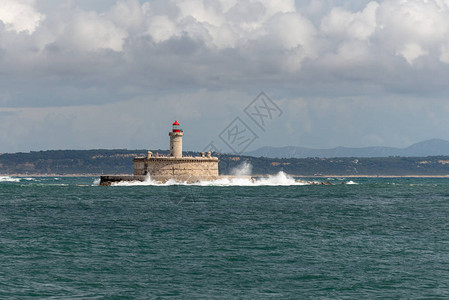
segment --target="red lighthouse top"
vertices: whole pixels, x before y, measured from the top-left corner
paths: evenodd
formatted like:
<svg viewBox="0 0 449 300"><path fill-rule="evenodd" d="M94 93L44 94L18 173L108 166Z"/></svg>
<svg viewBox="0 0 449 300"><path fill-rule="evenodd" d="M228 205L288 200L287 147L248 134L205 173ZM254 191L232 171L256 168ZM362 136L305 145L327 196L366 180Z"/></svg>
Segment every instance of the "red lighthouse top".
<svg viewBox="0 0 449 300"><path fill-rule="evenodd" d="M175 122L173 124L173 132L180 132L181 130L180 125L175 119Z"/></svg>

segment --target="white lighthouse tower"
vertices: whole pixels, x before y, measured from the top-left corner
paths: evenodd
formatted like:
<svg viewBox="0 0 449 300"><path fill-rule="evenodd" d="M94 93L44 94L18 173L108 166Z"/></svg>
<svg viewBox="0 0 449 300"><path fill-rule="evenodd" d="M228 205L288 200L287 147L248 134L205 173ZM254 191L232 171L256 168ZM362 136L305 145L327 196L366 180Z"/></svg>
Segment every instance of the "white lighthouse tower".
<svg viewBox="0 0 449 300"><path fill-rule="evenodd" d="M173 124L172 132L169 132L170 140L170 155L171 157L180 158L182 157L182 142L183 132L181 128L180 129L180 125L176 120Z"/></svg>

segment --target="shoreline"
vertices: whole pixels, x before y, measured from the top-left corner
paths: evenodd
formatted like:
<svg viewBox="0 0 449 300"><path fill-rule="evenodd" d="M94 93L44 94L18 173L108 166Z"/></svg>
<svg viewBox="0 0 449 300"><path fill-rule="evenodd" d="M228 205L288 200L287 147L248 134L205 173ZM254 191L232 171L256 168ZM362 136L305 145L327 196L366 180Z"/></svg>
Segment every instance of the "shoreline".
<svg viewBox="0 0 449 300"><path fill-rule="evenodd" d="M337 175L333 174L329 175L303 175L287 174L292 177L307 178L449 178L449 174L447 175L391 175L364 175L360 174L344 175ZM107 176L107 174L0 174L1 177L69 177L94 177ZM276 174L255 174L249 176L254 177L261 177L272 176ZM114 174L114 176L132 176L132 174ZM225 176L233 176L231 175L222 175Z"/></svg>

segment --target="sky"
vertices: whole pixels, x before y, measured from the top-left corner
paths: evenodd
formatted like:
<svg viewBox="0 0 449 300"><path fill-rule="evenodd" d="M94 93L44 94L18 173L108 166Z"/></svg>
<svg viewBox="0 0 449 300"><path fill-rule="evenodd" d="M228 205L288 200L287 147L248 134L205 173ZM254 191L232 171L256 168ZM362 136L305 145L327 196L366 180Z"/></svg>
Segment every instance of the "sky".
<svg viewBox="0 0 449 300"><path fill-rule="evenodd" d="M184 150L202 151L208 149L238 153L264 146L299 146L315 148L382 146L403 147L431 138L449 139L449 0L394 0L376 1L354 0L305 1L281 0L96 0L0 0L0 153L63 149L168 149L171 124L178 119L184 131Z"/></svg>

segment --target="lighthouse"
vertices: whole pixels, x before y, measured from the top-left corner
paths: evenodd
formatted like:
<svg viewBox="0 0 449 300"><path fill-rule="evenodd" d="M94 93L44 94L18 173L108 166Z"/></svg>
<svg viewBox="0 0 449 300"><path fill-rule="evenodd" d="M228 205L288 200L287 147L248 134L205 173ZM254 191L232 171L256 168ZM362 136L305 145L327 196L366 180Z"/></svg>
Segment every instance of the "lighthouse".
<svg viewBox="0 0 449 300"><path fill-rule="evenodd" d="M180 158L182 157L182 142L183 132L181 128L180 129L180 124L176 121L175 121L172 126L172 130L169 134L170 138L170 155L171 157Z"/></svg>

